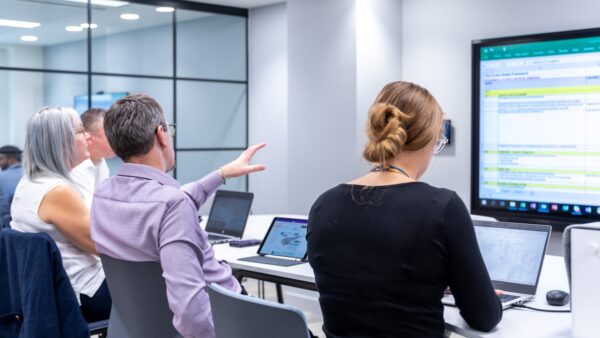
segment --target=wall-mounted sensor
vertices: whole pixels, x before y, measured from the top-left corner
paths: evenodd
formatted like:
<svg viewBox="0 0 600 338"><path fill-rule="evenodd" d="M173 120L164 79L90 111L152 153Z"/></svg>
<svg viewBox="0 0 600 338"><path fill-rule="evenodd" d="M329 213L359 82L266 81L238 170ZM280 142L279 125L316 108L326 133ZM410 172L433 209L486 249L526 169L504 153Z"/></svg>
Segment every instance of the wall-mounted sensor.
<svg viewBox="0 0 600 338"><path fill-rule="evenodd" d="M449 119L445 119L444 122L444 135L447 139L448 140L447 144L451 144L452 142L452 131L451 120Z"/></svg>

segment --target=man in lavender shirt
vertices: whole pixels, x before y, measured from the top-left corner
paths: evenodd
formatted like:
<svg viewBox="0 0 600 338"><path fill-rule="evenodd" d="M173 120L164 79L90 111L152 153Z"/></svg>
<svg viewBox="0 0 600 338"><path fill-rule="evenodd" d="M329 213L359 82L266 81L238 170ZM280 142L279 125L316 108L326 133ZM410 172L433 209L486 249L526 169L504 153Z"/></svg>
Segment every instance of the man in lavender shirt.
<svg viewBox="0 0 600 338"><path fill-rule="evenodd" d="M118 100L105 115L104 126L106 135L113 150L124 162L117 175L102 182L95 192L91 212L91 234L98 252L119 259L129 261L160 261L166 283L169 306L174 315L173 322L175 328L185 337L215 338L215 333L206 286L210 283L216 283L235 292L241 292L241 286L233 276L230 266L215 259L213 250L207 239L207 234L198 226L197 211L206 200L227 178L240 176L265 169L264 165L249 165L250 161L256 152L266 145L261 144L250 147L235 160L195 182L182 186L166 173L174 167L173 126L166 122L162 108L152 97L137 93Z"/></svg>

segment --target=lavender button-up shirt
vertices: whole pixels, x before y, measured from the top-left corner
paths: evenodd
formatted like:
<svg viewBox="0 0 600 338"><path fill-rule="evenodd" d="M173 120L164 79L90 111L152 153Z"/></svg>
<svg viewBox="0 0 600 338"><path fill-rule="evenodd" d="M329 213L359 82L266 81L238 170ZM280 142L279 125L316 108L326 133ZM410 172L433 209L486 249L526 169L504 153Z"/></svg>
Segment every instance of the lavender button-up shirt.
<svg viewBox="0 0 600 338"><path fill-rule="evenodd" d="M217 283L226 288L235 292L241 292L241 287L231 273L231 267L215 259L213 250L207 239L207 234L198 225L197 210L206 200L223 182L218 172L213 172L200 180L180 187L179 183L171 177L149 166L127 163L122 165L117 175L106 180L100 184L95 193L91 211L91 234L98 252L119 259L130 261L160 261L166 283L169 306L174 314L173 325L185 337L195 337L210 338L215 337L213 321L206 287L208 283Z"/></svg>

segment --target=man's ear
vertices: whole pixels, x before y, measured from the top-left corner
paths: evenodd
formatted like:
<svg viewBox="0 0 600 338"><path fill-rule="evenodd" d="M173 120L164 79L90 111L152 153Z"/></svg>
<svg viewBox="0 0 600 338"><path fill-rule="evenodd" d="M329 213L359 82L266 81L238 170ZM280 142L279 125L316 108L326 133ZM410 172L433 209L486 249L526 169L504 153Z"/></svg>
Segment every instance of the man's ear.
<svg viewBox="0 0 600 338"><path fill-rule="evenodd" d="M160 148L164 148L168 146L167 140L166 137L168 137L167 133L164 131L163 126L164 125L160 125L157 127L156 134L156 141Z"/></svg>

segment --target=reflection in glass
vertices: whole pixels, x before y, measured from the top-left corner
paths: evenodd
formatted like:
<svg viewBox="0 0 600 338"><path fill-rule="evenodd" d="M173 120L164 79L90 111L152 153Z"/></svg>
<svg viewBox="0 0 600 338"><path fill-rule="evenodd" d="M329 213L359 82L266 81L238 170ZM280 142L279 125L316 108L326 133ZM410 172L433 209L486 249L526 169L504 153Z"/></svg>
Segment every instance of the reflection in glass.
<svg viewBox="0 0 600 338"><path fill-rule="evenodd" d="M177 151L177 180L182 184L188 183L199 179L235 159L243 152L241 151ZM245 191L246 181L246 176L231 179L227 179L226 184L220 188L228 190Z"/></svg>
<svg viewBox="0 0 600 338"><path fill-rule="evenodd" d="M92 71L99 72L145 75L168 76L173 76L173 13L166 13L156 12L154 6L127 3L126 5L114 8L93 7L92 14L92 23L97 25L97 28L92 30ZM138 19L134 20L121 18L123 14L139 15Z"/></svg>
<svg viewBox="0 0 600 338"><path fill-rule="evenodd" d="M181 148L246 147L246 102L247 96L245 84L220 83L191 81L177 81L177 123L178 127L177 146Z"/></svg>
<svg viewBox="0 0 600 338"><path fill-rule="evenodd" d="M66 31L66 27L72 25L79 26L87 21L87 4L72 4L67 2L2 0L0 6L0 19L11 20L0 25L0 66L26 68L79 71L87 71L87 36L84 28L75 32Z"/></svg>
<svg viewBox="0 0 600 338"><path fill-rule="evenodd" d="M123 95L138 93L143 93L151 96L159 102L163 109L167 121L173 122L173 80L153 79L113 76L92 76L92 95L105 95L109 94L114 97L114 100ZM94 107L103 108L99 106L92 106Z"/></svg>
<svg viewBox="0 0 600 338"><path fill-rule="evenodd" d="M26 131L26 124L30 117L44 106L67 106L72 107L76 96L87 92L87 75L62 74L16 71L0 71L0 144L14 144L23 148Z"/></svg>
<svg viewBox="0 0 600 338"><path fill-rule="evenodd" d="M246 80L246 18L233 16L183 10L177 10L176 14L177 20L177 76L182 77L217 79L224 80Z"/></svg>

